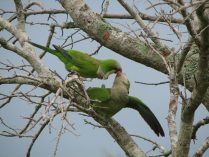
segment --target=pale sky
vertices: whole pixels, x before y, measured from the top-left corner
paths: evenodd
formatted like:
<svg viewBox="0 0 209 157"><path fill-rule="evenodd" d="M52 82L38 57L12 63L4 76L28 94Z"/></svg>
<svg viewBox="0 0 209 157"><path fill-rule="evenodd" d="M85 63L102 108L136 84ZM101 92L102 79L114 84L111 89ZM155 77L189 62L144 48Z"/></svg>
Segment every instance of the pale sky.
<svg viewBox="0 0 209 157"><path fill-rule="evenodd" d="M120 62L124 71L129 79L131 84L130 90L130 94L139 98L152 110L162 125L165 132L165 137L157 137L136 111L129 109L124 109L115 115L114 117L129 133L147 137L157 142L166 148L170 148L170 142L168 136L168 130L166 118L168 109L169 95L169 89L168 84L156 86L148 86L134 83L137 81L154 83L168 80L167 76L150 68L123 57L115 53L108 49L103 47L95 57L101 59L113 58ZM103 129L99 128L95 128L89 124L85 124L84 119L96 123L92 118L88 118L76 113L69 113L69 119L76 129L72 131L79 136L77 136L69 132L67 132L62 136L58 151L57 157L84 157L104 157L110 154L116 157L125 157L125 154L111 136ZM18 99L14 99L11 103L2 109L0 111L0 115L11 127L20 128L27 122L22 117L29 115L33 109L33 104L28 104ZM32 149L31 157L40 156L49 157L53 156L56 143L56 139L60 126L60 117L56 117L52 124L54 126L50 135L48 127L47 127ZM25 156L31 139L17 138L10 138L0 137L0 157ZM27 26L27 34L31 40L40 44L45 44L49 33L48 28L41 26L37 30L37 26ZM55 70L62 76L64 77L68 74L62 63L54 56L50 54L46 54L44 58L44 62L50 69ZM73 49L89 53L93 52L99 44L88 40L74 45ZM195 143L191 142L191 155L198 148L201 143L208 135L209 126L205 126L197 132L197 137L198 139ZM22 59L12 52L7 51L1 48L0 51L1 56L0 61L6 62L8 58L13 64L21 63ZM99 80L95 79L90 82L85 82L86 87L93 86L100 86L105 83L106 87L111 87L115 76L113 75L107 80ZM167 30L162 25L156 27L158 33L164 37L168 37L174 42L169 44L170 46L175 47L177 43L170 35L169 37ZM125 13L124 9L115 1L111 1L110 5L109 12L114 13ZM149 143L140 139L134 138L135 142L146 152L150 152L153 146ZM14 5L12 0L2 0L0 3L0 8L7 10L14 10ZM100 5L102 0L95 1L89 0L87 1L89 5L94 11L99 13L101 9ZM205 117L208 113L202 105L197 111L195 122ZM61 8L61 6L58 2L50 1L50 4L45 0L43 2L44 8ZM114 25L118 27L119 23L124 25L129 24L129 25L133 24L133 20L109 20L114 21ZM9 92L15 85L4 85L0 87L1 92L4 91ZM35 16L30 16L28 21L36 21L47 20L47 16L38 18ZM179 126L179 117L181 105L180 103L177 115L177 123ZM65 22L67 16L60 16L59 22ZM12 73L6 71L1 71L1 75L7 76ZM62 41L55 39L51 43L59 45ZM8 37L8 33L0 32L0 36ZM56 37L59 37L61 31L57 31ZM209 151L207 151L204 156L205 157L209 156ZM0 131L6 129L0 125ZM30 87L26 87L22 89L27 91ZM76 38L80 38L82 36L77 34ZM36 52L41 52L38 48ZM155 154L157 153L151 153L148 155ZM143 4L140 8L144 8Z"/></svg>

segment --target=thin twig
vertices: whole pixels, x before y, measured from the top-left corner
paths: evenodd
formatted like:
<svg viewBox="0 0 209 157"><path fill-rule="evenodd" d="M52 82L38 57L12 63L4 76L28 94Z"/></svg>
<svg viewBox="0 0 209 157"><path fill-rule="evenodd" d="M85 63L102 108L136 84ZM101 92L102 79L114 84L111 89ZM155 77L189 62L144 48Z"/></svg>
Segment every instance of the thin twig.
<svg viewBox="0 0 209 157"><path fill-rule="evenodd" d="M156 85L154 86L165 84L170 83L170 81L165 81L157 83L148 83L137 81L134 82L137 83L145 85Z"/></svg>
<svg viewBox="0 0 209 157"><path fill-rule="evenodd" d="M156 142L146 137L141 136L132 134L130 134L130 136L139 138L149 142L156 146L160 151L162 153L164 153L166 151L164 147Z"/></svg>
<svg viewBox="0 0 209 157"><path fill-rule="evenodd" d="M34 144L38 138L40 134L41 134L44 129L48 124L50 121L50 119L49 119L45 122L43 123L45 124L42 124L38 132L37 132L32 140L32 141L27 151L26 157L30 157L30 155L32 148Z"/></svg>

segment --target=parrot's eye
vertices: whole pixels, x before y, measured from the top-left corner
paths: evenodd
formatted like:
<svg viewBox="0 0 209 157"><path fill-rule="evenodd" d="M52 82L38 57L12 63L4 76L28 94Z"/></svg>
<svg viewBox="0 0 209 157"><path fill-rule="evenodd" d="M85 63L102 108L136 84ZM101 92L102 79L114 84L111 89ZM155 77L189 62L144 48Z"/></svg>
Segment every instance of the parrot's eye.
<svg viewBox="0 0 209 157"><path fill-rule="evenodd" d="M116 68L116 71L122 72L122 69L120 68Z"/></svg>

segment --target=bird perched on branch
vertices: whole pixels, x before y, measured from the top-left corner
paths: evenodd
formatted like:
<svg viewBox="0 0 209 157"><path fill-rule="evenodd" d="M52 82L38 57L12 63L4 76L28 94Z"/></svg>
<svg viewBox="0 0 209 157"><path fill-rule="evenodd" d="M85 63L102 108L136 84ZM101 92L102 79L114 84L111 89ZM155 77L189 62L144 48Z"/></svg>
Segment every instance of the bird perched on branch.
<svg viewBox="0 0 209 157"><path fill-rule="evenodd" d="M55 49L55 50L48 47L43 46L32 42L28 42L31 44L36 47L48 52L58 57L64 64L66 69L71 72L71 71L75 71L79 73L81 77L89 78L108 79L109 75L110 75L117 72L118 71L122 71L122 67L121 67L120 63L115 60L111 59L103 60L99 60L90 56L89 55L79 51L75 50L65 50L59 46L53 45Z"/></svg>
<svg viewBox="0 0 209 157"><path fill-rule="evenodd" d="M131 96L129 96L129 89L130 85L129 81L124 73L118 71L115 78L112 88L107 88L101 87L103 88L95 87L91 87L87 89L87 93L92 101L92 106L95 111L100 114L104 116L111 117L121 110L123 108L130 108L135 110L139 112L139 113L146 122L150 127L157 135L158 136L164 136L164 132L162 127L152 111L139 99L135 97Z"/></svg>

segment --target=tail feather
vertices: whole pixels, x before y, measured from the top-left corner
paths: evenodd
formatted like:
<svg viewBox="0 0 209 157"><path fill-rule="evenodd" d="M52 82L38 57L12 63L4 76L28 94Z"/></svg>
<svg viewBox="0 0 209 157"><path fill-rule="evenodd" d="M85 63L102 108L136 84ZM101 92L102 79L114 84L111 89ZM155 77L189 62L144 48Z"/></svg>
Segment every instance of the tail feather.
<svg viewBox="0 0 209 157"><path fill-rule="evenodd" d="M57 52L54 50L48 47L43 46L30 41L29 42L29 43L36 47L48 52L54 54L55 56Z"/></svg>
<svg viewBox="0 0 209 157"><path fill-rule="evenodd" d="M126 107L134 109L138 111L142 117L147 123L151 128L157 135L158 136L165 136L163 129L157 118L155 116L153 112L139 99L135 97L129 96L129 101Z"/></svg>
<svg viewBox="0 0 209 157"><path fill-rule="evenodd" d="M63 55L66 59L72 63L75 63L75 61L74 61L72 56L65 50L59 46L55 45L53 45L54 48Z"/></svg>

